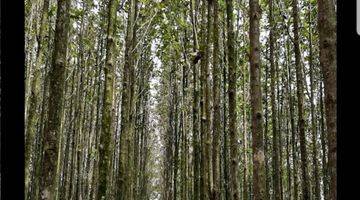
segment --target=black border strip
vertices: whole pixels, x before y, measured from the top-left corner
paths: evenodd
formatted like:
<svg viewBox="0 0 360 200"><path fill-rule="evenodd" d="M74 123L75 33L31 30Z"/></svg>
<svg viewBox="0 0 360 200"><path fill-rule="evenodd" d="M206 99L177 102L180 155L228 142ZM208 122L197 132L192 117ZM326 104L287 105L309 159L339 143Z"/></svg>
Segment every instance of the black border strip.
<svg viewBox="0 0 360 200"><path fill-rule="evenodd" d="M12 199L10 200L24 199L24 56L24 0L5 0L1 2L1 113L1 199Z"/></svg>

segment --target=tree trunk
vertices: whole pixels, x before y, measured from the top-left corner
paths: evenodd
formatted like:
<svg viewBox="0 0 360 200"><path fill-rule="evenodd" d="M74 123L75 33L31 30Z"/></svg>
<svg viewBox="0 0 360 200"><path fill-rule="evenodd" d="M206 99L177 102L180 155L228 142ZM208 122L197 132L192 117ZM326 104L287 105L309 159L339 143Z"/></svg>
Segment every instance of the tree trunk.
<svg viewBox="0 0 360 200"><path fill-rule="evenodd" d="M105 69L104 67L105 77L103 99L102 122L101 126L102 126L100 137L99 154L99 158L101 158L99 161L99 184L98 188L97 199L106 199L106 195L108 186L108 182L110 166L111 152L111 140L113 132L113 125L112 127L113 119L113 102L114 72L115 74L114 68L115 60L114 62L115 40L114 42L115 28L117 1L115 0L110 0L108 6L108 20L107 35L106 54Z"/></svg>
<svg viewBox="0 0 360 200"><path fill-rule="evenodd" d="M336 15L334 1L330 0L318 0L318 24L320 43L320 63L323 76L325 96L325 109L327 133L328 145L328 169L327 169L329 176L329 193L326 199L333 200L337 199L337 172L336 174L337 166L337 127L336 118L337 114L336 83L337 80L336 75L336 65L337 61L336 52Z"/></svg>
<svg viewBox="0 0 360 200"><path fill-rule="evenodd" d="M293 28L294 36L294 44L295 58L296 80L297 90L298 118L299 134L300 144L301 160L302 182L302 195L304 200L310 199L310 195L307 164L307 152L306 145L305 128L304 109L304 105L303 94L304 96L303 70L301 64L300 44L299 35L299 25L298 4L298 0L293 0L292 4L293 8L293 20L294 30Z"/></svg>
<svg viewBox="0 0 360 200"><path fill-rule="evenodd" d="M239 153L238 152L237 136L236 119L237 121L236 112L236 78L237 64L236 66L235 42L233 27L233 0L226 0L226 6L227 20L226 18L228 41L227 40L228 56L228 92L229 100L228 98L229 104L229 125L230 147L230 161L231 159L230 166L230 189L231 195L232 200L239 200L240 198L239 194L238 169L238 157Z"/></svg>
<svg viewBox="0 0 360 200"><path fill-rule="evenodd" d="M271 96L271 104L272 122L273 144L273 172L274 196L275 200L281 200L280 181L281 178L280 175L279 157L278 142L279 133L277 129L277 113L275 91L276 76L275 71L274 51L274 30L276 27L274 26L273 5L273 1L269 0L269 7L270 35L270 39L269 43L270 47L270 72L271 80L270 84Z"/></svg>
<svg viewBox="0 0 360 200"><path fill-rule="evenodd" d="M25 197L28 197L30 178L31 180L31 174L30 168L33 168L31 162L36 157L31 158L34 152L33 151L36 129L37 120L36 119L38 103L40 92L40 75L41 70L40 68L43 61L43 51L45 43L44 39L45 35L45 29L48 16L49 0L44 0L42 12L41 17L39 34L37 39L38 47L36 55L35 67L33 70L34 76L32 80L30 95L29 100L28 98L29 104L29 109L27 117L26 127L26 131L25 136L26 134L25 149Z"/></svg>
<svg viewBox="0 0 360 200"><path fill-rule="evenodd" d="M253 192L255 200L265 200L265 186L266 182L265 171L264 149L263 142L263 122L262 99L261 84L260 75L261 77L260 68L261 67L260 60L260 52L259 35L260 37L259 25L261 16L260 13L260 6L258 0L250 0L249 4L250 4L250 63L250 90L252 114L252 132L253 162L253 184L254 192Z"/></svg>
<svg viewBox="0 0 360 200"><path fill-rule="evenodd" d="M133 174L132 163L133 163L131 154L133 154L132 147L133 119L134 119L133 115L134 111L133 107L134 103L134 74L134 59L135 55L134 51L135 37L135 20L137 13L137 0L131 0L129 3L129 9L125 45L125 60L122 84L122 92L121 115L121 122L120 145L119 168L119 181L118 179L119 187L118 185L119 190L117 194L121 199L126 200L134 198L132 192L133 190L133 186L132 182Z"/></svg>
<svg viewBox="0 0 360 200"><path fill-rule="evenodd" d="M214 8L214 12L213 17L214 17L213 28L213 40L214 44L213 57L213 149L212 154L213 184L213 194L212 200L219 200L220 198L220 159L219 161L220 153L219 147L220 141L221 126L220 105L220 76L219 53L219 28L218 5L218 0L213 1Z"/></svg>
<svg viewBox="0 0 360 200"><path fill-rule="evenodd" d="M312 10L311 3L309 3L309 12L308 16L309 24L309 65L310 71L309 69L310 79L310 106L311 122L312 144L313 145L312 149L313 163L314 186L314 191L315 199L313 200L320 200L320 187L318 163L317 152L318 152L317 147L317 131L316 127L317 125L315 115L314 94L314 87L316 84L314 78L313 54L312 41L312 20L311 16Z"/></svg>
<svg viewBox="0 0 360 200"><path fill-rule="evenodd" d="M48 114L48 119L45 123L44 138L44 158L42 163L43 169L41 177L41 184L40 188L42 200L51 200L55 199L56 183L56 173L58 157L59 145L58 141L61 127L62 107L65 77L66 59L68 40L68 36L70 20L69 14L70 8L70 0L58 0L57 21L56 19L55 38L53 56L52 68L50 71L50 96Z"/></svg>
<svg viewBox="0 0 360 200"><path fill-rule="evenodd" d="M192 62L193 78L193 95L192 116L192 120L193 124L192 131L193 137L192 135L193 141L192 145L193 147L193 199L196 200L200 198L200 158L199 123L199 88L198 84L199 74L199 68L197 62ZM192 27L193 47L193 51L196 52L199 50L199 46L197 36L197 10L196 12L197 4L197 0L191 0L190 6L191 16Z"/></svg>

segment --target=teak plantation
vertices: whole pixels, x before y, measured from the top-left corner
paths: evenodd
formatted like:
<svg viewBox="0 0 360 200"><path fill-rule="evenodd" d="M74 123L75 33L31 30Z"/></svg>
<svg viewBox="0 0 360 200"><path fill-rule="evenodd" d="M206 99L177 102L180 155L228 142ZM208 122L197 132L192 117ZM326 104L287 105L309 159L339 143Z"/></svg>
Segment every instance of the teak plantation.
<svg viewBox="0 0 360 200"><path fill-rule="evenodd" d="M25 98L25 199L30 200L208 200L337 200L336 162L337 158L336 89L336 4L334 0L25 0L25 43L26 63Z"/></svg>

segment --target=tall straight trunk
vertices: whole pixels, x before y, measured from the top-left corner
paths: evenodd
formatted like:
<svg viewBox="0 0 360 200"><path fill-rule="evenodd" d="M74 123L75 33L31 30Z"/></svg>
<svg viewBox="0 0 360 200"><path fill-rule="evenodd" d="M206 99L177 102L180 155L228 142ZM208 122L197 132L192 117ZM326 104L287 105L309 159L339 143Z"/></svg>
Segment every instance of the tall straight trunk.
<svg viewBox="0 0 360 200"><path fill-rule="evenodd" d="M228 141L229 143L228 130L228 122L227 118L228 116L228 112L227 87L228 79L227 81L228 73L227 75L228 63L227 54L226 26L222 26L221 41L223 51L222 60L222 90L223 98L222 102L223 110L223 114L222 118L223 122L223 127L222 150L222 166L220 166L222 169L223 176L222 177L223 181L222 179L223 191L225 193L220 196L227 200L230 199L230 192L229 169L230 171L229 164L229 148ZM225 12L220 12L219 14L221 15L222 21L226 21L226 16Z"/></svg>
<svg viewBox="0 0 360 200"><path fill-rule="evenodd" d="M270 185L271 179L269 176L270 172L268 159L269 161L268 152L269 152L268 143L269 138L268 135L268 120L269 116L268 101L268 79L269 73L268 66L266 63L265 68L265 90L264 88L265 96L265 117L264 144L264 149L265 167L266 184L265 187L265 199L269 199L270 197Z"/></svg>
<svg viewBox="0 0 360 200"><path fill-rule="evenodd" d="M96 59L93 70L97 71L96 72L92 77L91 86L92 87L90 95L91 99L92 97L91 103L91 107L87 108L91 110L90 113L90 118L89 122L90 122L88 133L88 137L87 150L86 152L87 156L86 164L87 162L86 169L86 175L87 173L86 180L86 189L84 192L86 196L86 199L91 199L91 194L94 183L92 180L93 174L91 170L92 163L95 162L91 159L93 155L94 157L94 152L93 150L95 145L96 131L95 133L96 127L94 126L94 122L96 119L96 112L97 98L96 93L97 89L96 84L96 80L99 76L96 76L98 71L97 61Z"/></svg>
<svg viewBox="0 0 360 200"><path fill-rule="evenodd" d="M275 200L281 200L280 181L281 178L280 175L279 157L278 142L279 133L277 129L277 114L275 90L276 76L275 72L276 68L274 58L274 33L275 25L274 27L273 5L273 1L269 0L269 12L270 32L269 37L270 37L269 41L270 49L270 72L271 80L270 84L271 96L270 94L271 100L271 114L272 122L273 144L273 185L274 189L273 191Z"/></svg>
<svg viewBox="0 0 360 200"><path fill-rule="evenodd" d="M174 191L173 195L173 199L176 200L177 198L177 187L178 189L177 183L178 175L179 147L179 139L178 122L178 118L179 114L178 110L178 91L177 76L177 72L176 68L178 68L176 66L174 70L172 70L172 71L174 78L174 85L173 89L174 95L174 100L173 98L175 110L174 111L174 133L173 131L174 137L174 141L173 168L173 191Z"/></svg>
<svg viewBox="0 0 360 200"><path fill-rule="evenodd" d="M222 73L223 79L223 89L222 87L223 93L223 145L223 175L224 179L223 181L225 193L223 198L227 200L230 199L229 174L229 159L228 138L228 127L227 116L228 118L227 111L227 101L226 97L227 91L227 60L225 32L225 27L222 32L223 38L222 37L224 51L223 56L223 75Z"/></svg>
<svg viewBox="0 0 360 200"><path fill-rule="evenodd" d="M186 94L187 96L188 80L188 69L190 66L188 65L187 54L186 48L187 48L186 38L187 34L186 29L184 35L185 37L183 43L184 49L183 53L184 59L186 63L182 68L182 86L181 107L181 199L186 200L188 199L188 157L189 153L188 144L188 122L187 124L188 118L188 111L186 107L187 103Z"/></svg>
<svg viewBox="0 0 360 200"><path fill-rule="evenodd" d="M33 147L35 146L34 144L36 129L37 120L36 122L37 109L40 93L40 80L41 70L40 68L43 61L43 51L45 43L44 39L45 35L45 29L48 16L49 0L44 0L43 5L41 16L40 27L37 43L38 43L38 48L36 54L35 68L33 70L33 76L29 100L29 109L27 117L26 127L25 156L25 197L28 197L30 178L31 180L31 174L30 168L33 168L30 161L35 159L30 159L34 152ZM26 67L31 67L30 65Z"/></svg>
<svg viewBox="0 0 360 200"><path fill-rule="evenodd" d="M123 76L122 85L121 120L120 146L119 167L119 181L118 179L119 187L118 185L119 190L117 194L121 197L119 198L128 200L133 198L132 192L133 190L132 185L133 171L132 167L133 161L131 160L132 150L132 125L134 117L133 116L133 108L134 101L133 97L134 87L134 62L135 52L134 54L135 19L137 12L137 0L130 0L129 3L129 10L127 22L127 27L125 45L125 60Z"/></svg>
<svg viewBox="0 0 360 200"><path fill-rule="evenodd" d="M207 12L207 33L206 42L205 61L206 65L204 69L205 81L205 88L204 92L205 98L205 103L204 105L206 118L205 125L206 129L205 146L205 152L207 163L206 169L207 173L207 195L210 199L211 197L212 179L212 172L211 159L212 161L211 153L212 155L211 148L211 112L210 108L211 104L210 77L210 66L211 50L213 22L213 0L207 2L208 7Z"/></svg>
<svg viewBox="0 0 360 200"><path fill-rule="evenodd" d="M72 169L74 161L74 156L73 150L75 147L75 125L75 120L71 120L69 124L69 129L71 130L71 134L68 135L69 139L68 145L67 145L65 150L69 152L64 156L64 160L66 158L70 164L68 164L65 173L66 181L68 182L65 187L65 194L60 194L60 198L63 198L63 195L64 195L65 198L71 198L70 195L72 193L73 187L72 180L74 175L74 171ZM79 95L77 95L73 98L71 98L69 115L75 119L77 114L76 109L77 111L77 105L78 101L76 101ZM77 72L81 69L78 67L77 68L73 70L72 81L72 85L71 90L74 91L75 89L75 85L77 85L76 78L79 72ZM69 150L71 147L71 151ZM78 91L78 89L75 90Z"/></svg>
<svg viewBox="0 0 360 200"><path fill-rule="evenodd" d="M213 25L213 40L214 44L213 57L213 142L212 161L213 183L213 192L212 199L217 200L221 199L220 198L220 159L219 161L220 153L220 135L221 131L220 100L220 76L221 74L219 62L219 27L218 4L218 0L213 0L214 11L213 16L214 20Z"/></svg>
<svg viewBox="0 0 360 200"><path fill-rule="evenodd" d="M114 77L115 71L114 66L115 62L114 58L115 44L114 38L115 32L116 10L117 6L117 0L110 0L108 6L108 18L107 37L106 52L105 69L104 67L105 77L103 99L102 117L101 132L100 136L99 155L100 158L99 163L99 184L98 188L97 199L106 199L107 188L109 188L108 183L109 173L110 167L111 151L111 140L113 132L113 97Z"/></svg>
<svg viewBox="0 0 360 200"><path fill-rule="evenodd" d="M248 73L247 69L247 65L243 65L243 76L242 76L244 80L242 81L243 85L243 120L242 118L243 124L243 149L244 147L243 153L244 157L244 161L243 166L244 164L243 171L243 199L246 200L249 198L248 193L249 186L248 181L249 183L248 176L249 178L248 167L248 142L247 119L247 109L246 105L247 99L246 81L245 78L247 73Z"/></svg>
<svg viewBox="0 0 360 200"><path fill-rule="evenodd" d="M131 55L130 80L130 86L129 115L129 121L130 125L129 130L129 134L130 136L127 142L129 144L128 161L128 174L127 174L129 182L128 185L129 198L130 200L134 198L134 192L135 182L136 178L134 168L134 148L133 144L135 129L136 123L135 125L136 117L136 106L137 97L135 94L136 89L137 91L136 76L138 67L138 58L139 56L138 51L135 47L137 40L137 29L138 7L138 0L135 0L133 7L134 19L132 25L133 29L132 34L131 50L132 49Z"/></svg>
<svg viewBox="0 0 360 200"><path fill-rule="evenodd" d="M283 121L282 123L283 109L283 103L282 99L283 95L283 89L280 90L280 84L279 69L279 65L278 56L276 56L276 75L277 95L277 100L278 104L277 109L278 109L277 113L278 123L277 122L278 128L278 133L279 133L278 138L278 142L279 162L279 170L280 198L283 199L283 153L283 148L282 127Z"/></svg>
<svg viewBox="0 0 360 200"><path fill-rule="evenodd" d="M237 67L236 62L235 45L235 41L233 27L233 0L226 0L226 6L227 20L226 18L228 41L227 39L228 57L228 82L229 120L229 125L230 147L230 178L229 176L230 181L231 195L232 200L239 200L240 198L239 194L238 167L238 154L239 156L237 145L237 133L236 122L237 118L236 109L236 75Z"/></svg>
<svg viewBox="0 0 360 200"><path fill-rule="evenodd" d="M299 199L298 198L298 181L297 183L298 178L297 157L297 152L296 131L294 115L294 101L292 89L291 85L292 83L292 73L290 65L290 50L289 44L288 40L286 46L287 52L287 68L288 68L287 73L287 77L288 85L287 83L288 90L287 88L288 93L289 109L290 118L291 132L292 155L293 171L292 176L293 174L293 187L294 191L293 195L295 200Z"/></svg>
<svg viewBox="0 0 360 200"><path fill-rule="evenodd" d="M199 129L199 88L198 90L199 68L196 60L195 62L192 62L193 80L193 97L192 114L192 118L193 128L192 126L193 142L192 144L193 148L193 199L196 200L200 198L200 152ZM192 27L193 47L193 51L196 52L199 50L199 46L197 36L197 10L196 12L197 4L197 0L191 0L190 7Z"/></svg>
<svg viewBox="0 0 360 200"><path fill-rule="evenodd" d="M37 137L38 139L38 144L36 147L35 153L37 151L34 169L36 171L33 173L34 179L34 187L35 192L30 194L30 196L34 196L35 199L38 199L39 193L41 173L42 169L41 165L43 157L42 151L43 147L43 139L42 137L44 133L44 128L46 127L41 122L40 126ZM44 77L42 93L42 103L40 117L39 121L43 122L46 117L48 108L48 102L49 84L50 80L49 79L49 70L51 61L50 56L47 56L46 60L44 73L43 77ZM50 45L51 38L55 37L54 36L54 32L50 29L48 29L48 38L47 43L48 47L52 47ZM48 17L48 24L52 24L51 18ZM51 48L48 49L51 50Z"/></svg>
<svg viewBox="0 0 360 200"><path fill-rule="evenodd" d="M337 112L337 101L336 96L337 92L336 90L337 86L336 69L337 62L336 51L336 14L334 1L330 0L318 0L318 24L320 44L320 63L323 76L325 99L325 109L327 133L328 147L328 169L327 169L329 176L329 193L326 199L333 200L337 199L337 172L336 174L337 166L337 124L336 120Z"/></svg>
<svg viewBox="0 0 360 200"><path fill-rule="evenodd" d="M312 39L312 30L311 26L312 24L312 20L311 16L312 10L311 4L309 4L309 12L308 16L309 24L309 65L310 71L309 69L310 79L310 101L311 123L312 143L313 147L312 145L313 166L314 191L315 199L313 200L320 200L320 187L318 163L317 152L318 152L317 147L317 126L315 113L314 96L314 87L316 84L314 78L313 54Z"/></svg>
<svg viewBox="0 0 360 200"><path fill-rule="evenodd" d="M200 50L203 56L201 59L200 90L201 92L200 107L201 111L201 124L200 122L201 131L201 180L200 178L201 186L200 199L210 199L210 182L209 178L210 174L210 155L209 153L210 141L208 140L210 135L210 109L209 104L210 100L209 91L209 75L208 77L209 69L209 55L210 50L209 46L211 30L212 16L212 3L203 0L202 9L202 29ZM205 12L207 5L207 19L206 21Z"/></svg>
<svg viewBox="0 0 360 200"><path fill-rule="evenodd" d="M310 199L310 195L307 164L307 154L306 143L305 130L304 107L304 102L303 98L304 92L303 71L301 63L300 45L299 32L299 21L298 4L298 0L292 0L293 14L293 22L294 44L295 60L296 78L297 92L298 122L299 132L300 146L301 158L302 184L302 195L304 200Z"/></svg>
<svg viewBox="0 0 360 200"><path fill-rule="evenodd" d="M40 188L41 194L41 199L46 200L51 200L55 199L57 174L56 175L59 145L58 141L61 128L62 107L65 76L66 60L70 19L69 13L70 9L70 0L58 0L58 5L57 16L54 40L54 46L52 68L50 71L50 88L48 116L48 120L45 122L44 139L43 144L44 158L42 162L43 170L41 177L41 184Z"/></svg>
<svg viewBox="0 0 360 200"><path fill-rule="evenodd" d="M286 194L288 194L284 197L287 199L292 199L292 189L291 191L292 185L291 173L290 162L290 139L289 122L289 118L288 111L289 110L285 109L286 125L286 132L285 130L286 136L286 160L287 178L287 187ZM286 87L285 85L285 89L286 91ZM288 107L288 104L287 105Z"/></svg>
<svg viewBox="0 0 360 200"><path fill-rule="evenodd" d="M187 33L187 29L183 29L184 33L182 40L183 52L183 56L185 63L182 68L182 80L181 109L181 165L181 199L188 200L189 194L189 186L188 182L189 176L189 163L188 158L189 154L188 135L189 130L188 121L188 115L189 111L187 107L188 100L187 99L189 72L191 66L187 57L188 53L187 49L188 45L187 37L188 37ZM180 17L183 19L187 16L187 12L185 10Z"/></svg>
<svg viewBox="0 0 360 200"><path fill-rule="evenodd" d="M327 195L328 189L328 185L327 160L326 161L327 156L326 145L327 145L326 141L325 130L324 109L323 89L323 85L322 81L319 81L320 85L320 93L319 97L320 105L319 103L320 111L320 129L321 133L320 138L321 142L322 154L322 172L323 192L323 196L326 197Z"/></svg>
<svg viewBox="0 0 360 200"><path fill-rule="evenodd" d="M96 75L97 79L94 84L96 85L96 98L97 96L95 107L96 105L96 114L94 130L94 145L91 150L91 152L95 152L96 149L98 149L99 141L99 137L101 130L100 126L101 122L101 116L102 98L101 91L103 91L103 82L101 78L102 71L103 67L102 62L104 44L104 40L102 36L104 34L103 31L100 31L97 41L98 43L96 61L97 70L96 71ZM98 153L95 153L92 168L92 181L91 179L92 187L90 193L90 199L93 200L97 198L98 178L99 173L98 172Z"/></svg>
<svg viewBox="0 0 360 200"><path fill-rule="evenodd" d="M291 130L290 130L292 126L289 112L290 113L289 109L286 108L291 106L290 105L290 98L288 98L290 94L289 85L287 66L289 65L288 61L289 55L288 57L287 52L285 52L285 60L283 69L282 73L283 73L281 80L284 84L284 90L283 97L285 106L285 120L286 150L286 159L287 179L287 191L285 197L287 199L293 199L293 193L292 188L293 190L292 183L292 178L290 162L291 154L291 146L290 148L291 142ZM286 41L285 41L287 46L288 42ZM287 48L288 46L284 47Z"/></svg>
<svg viewBox="0 0 360 200"><path fill-rule="evenodd" d="M169 76L168 107L168 124L166 136L165 153L165 171L164 184L165 188L164 189L164 199L168 200L173 199L173 189L172 185L173 167L174 162L173 164L174 157L173 159L174 131L174 103L174 71L174 67L171 67L168 76Z"/></svg>
<svg viewBox="0 0 360 200"><path fill-rule="evenodd" d="M263 139L263 120L262 101L261 82L260 78L261 76L260 69L261 65L260 60L260 45L259 38L260 34L259 25L261 16L260 13L260 6L258 0L250 0L249 4L250 4L250 63L250 94L251 98L252 118L252 131L253 163L253 192L255 200L265 200L265 188L266 181L264 152Z"/></svg>

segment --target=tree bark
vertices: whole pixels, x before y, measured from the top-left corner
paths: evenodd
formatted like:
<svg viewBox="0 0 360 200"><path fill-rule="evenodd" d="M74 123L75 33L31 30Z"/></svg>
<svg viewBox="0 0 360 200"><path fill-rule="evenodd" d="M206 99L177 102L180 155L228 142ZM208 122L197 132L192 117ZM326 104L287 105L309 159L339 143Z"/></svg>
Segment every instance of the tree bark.
<svg viewBox="0 0 360 200"><path fill-rule="evenodd" d="M304 102L303 97L304 93L303 70L301 64L300 44L299 35L299 23L298 4L298 0L293 0L292 4L293 8L293 21L294 29L293 27L294 36L294 40L295 62L296 77L297 93L298 120L299 132L300 145L301 159L302 183L302 195L304 200L310 199L309 180L308 176L307 155L306 143L305 130L304 107Z"/></svg>
<svg viewBox="0 0 360 200"><path fill-rule="evenodd" d="M270 85L271 95L271 104L272 122L273 144L273 178L274 196L275 200L281 200L280 181L281 177L280 176L279 155L278 144L279 138L279 133L277 129L277 113L275 91L276 76L275 71L274 51L274 31L275 27L274 26L273 5L273 1L269 0L269 10L270 32L270 37L269 41L270 49L270 72L271 80Z"/></svg>
<svg viewBox="0 0 360 200"><path fill-rule="evenodd" d="M115 33L116 9L118 4L116 0L110 0L108 6L108 21L107 34L106 55L105 66L104 70L105 76L104 88L103 99L102 122L101 127L102 127L100 136L99 155L99 182L98 190L97 199L106 199L106 194L107 192L110 166L111 152L111 140L113 132L113 100L114 96L113 92L114 82L114 75L115 71L114 66L115 63L114 58L115 44L114 37Z"/></svg>
<svg viewBox="0 0 360 200"><path fill-rule="evenodd" d="M134 51L135 37L135 20L137 12L137 0L131 0L129 3L129 11L128 15L126 36L125 45L125 61L123 75L122 86L123 90L122 92L121 115L121 122L120 145L119 168L119 181L118 179L119 187L118 185L119 190L117 194L121 199L126 200L134 198L132 192L133 190L133 186L132 182L133 174L132 163L133 165L132 157L131 155L133 154L132 149L133 118L132 116L134 112L133 105L134 101L133 97L134 87L134 59L135 55Z"/></svg>
<svg viewBox="0 0 360 200"><path fill-rule="evenodd" d="M54 40L54 46L52 68L50 71L50 96L48 114L48 119L45 123L43 148L44 154L44 158L42 163L43 169L41 177L41 184L40 188L42 200L51 200L55 199L56 181L56 173L58 157L59 145L58 141L61 128L62 107L65 76L66 60L68 40L68 36L70 21L69 10L70 12L70 0L58 0L58 5L57 16Z"/></svg>
<svg viewBox="0 0 360 200"><path fill-rule="evenodd" d="M212 154L213 160L212 158L213 180L213 192L212 199L217 200L221 199L220 198L220 159L219 161L220 153L219 147L220 141L221 126L220 105L220 76L219 53L219 29L218 4L218 0L214 0L213 3L214 8L214 12L213 17L214 17L213 28L213 40L214 44L213 57L213 149Z"/></svg>
<svg viewBox="0 0 360 200"><path fill-rule="evenodd" d="M230 166L230 189L231 195L232 200L239 200L240 198L239 194L238 169L238 157L239 153L238 152L237 136L236 119L237 121L236 112L236 78L237 64L236 66L235 42L233 27L233 0L226 0L226 9L227 17L226 21L227 27L227 33L228 39L227 43L228 53L228 82L229 120L229 125L230 147L230 161L231 159Z"/></svg>
<svg viewBox="0 0 360 200"><path fill-rule="evenodd" d="M327 169L329 176L329 193L326 199L333 200L337 199L337 126L336 118L337 114L337 99L336 82L337 84L336 71L337 60L336 53L336 15L334 1L330 0L318 0L318 24L320 43L320 62L324 85L325 101L325 109L327 133L328 147L328 169Z"/></svg>
<svg viewBox="0 0 360 200"><path fill-rule="evenodd" d="M261 77L260 68L261 67L260 60L260 45L259 38L260 34L259 25L261 16L260 13L260 6L258 0L250 0L250 34L249 32L250 38L250 90L252 114L252 134L253 142L252 140L253 154L253 192L255 200L265 200L265 183L266 185L265 168L264 149L263 142L263 122L262 99L261 84L260 75Z"/></svg>

